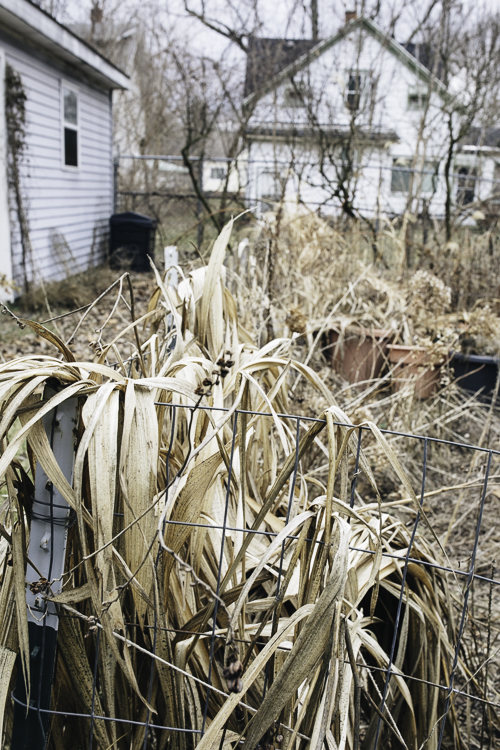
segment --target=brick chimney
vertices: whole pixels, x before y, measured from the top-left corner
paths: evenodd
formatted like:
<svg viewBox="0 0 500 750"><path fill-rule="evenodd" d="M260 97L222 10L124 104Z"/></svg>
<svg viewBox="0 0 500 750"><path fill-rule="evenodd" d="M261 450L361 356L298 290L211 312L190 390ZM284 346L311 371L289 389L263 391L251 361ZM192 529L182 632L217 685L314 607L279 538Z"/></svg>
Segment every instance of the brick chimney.
<svg viewBox="0 0 500 750"><path fill-rule="evenodd" d="M345 14L345 23L347 24L357 18L357 12L355 11L346 11Z"/></svg>

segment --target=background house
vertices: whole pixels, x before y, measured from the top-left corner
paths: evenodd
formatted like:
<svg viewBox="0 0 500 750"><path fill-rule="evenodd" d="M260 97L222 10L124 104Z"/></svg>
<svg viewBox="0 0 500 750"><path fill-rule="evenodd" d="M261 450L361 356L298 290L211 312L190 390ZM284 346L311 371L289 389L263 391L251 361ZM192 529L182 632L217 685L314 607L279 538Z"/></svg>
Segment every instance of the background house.
<svg viewBox="0 0 500 750"><path fill-rule="evenodd" d="M104 256L109 217L113 211L112 91L128 87L128 77L107 59L29 0L0 0L0 155L0 272L23 287L32 280L60 278L84 269ZM18 155L19 175L15 177L12 148L8 142L7 122L11 122L7 108L13 104L8 87L25 97L25 123L21 128L24 147Z"/></svg>
<svg viewBox="0 0 500 750"><path fill-rule="evenodd" d="M290 204L302 202L325 213L357 213L368 217L383 213L393 216L425 210L435 217L443 216L447 193L443 170L449 144L448 112L460 108L460 97L451 94L439 78L440 70L427 45L400 45L369 19L360 18L348 22L337 34L324 41L260 39L250 40L245 89L245 104L252 112L248 125L248 201L263 210L282 200ZM453 203L466 209L492 196L498 154L488 141L481 147L476 137L465 141L456 149L451 170ZM263 54L273 63L269 66L258 66ZM266 76L266 67L274 74Z"/></svg>

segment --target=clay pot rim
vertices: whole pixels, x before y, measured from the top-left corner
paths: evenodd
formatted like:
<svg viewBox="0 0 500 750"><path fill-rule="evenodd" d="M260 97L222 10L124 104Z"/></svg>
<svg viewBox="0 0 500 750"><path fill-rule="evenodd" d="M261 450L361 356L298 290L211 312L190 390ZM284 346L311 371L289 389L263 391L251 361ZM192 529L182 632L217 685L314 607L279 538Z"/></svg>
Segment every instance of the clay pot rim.
<svg viewBox="0 0 500 750"><path fill-rule="evenodd" d="M344 333L354 334L360 337L363 336L367 338L382 339L392 337L395 335L395 331L388 329L368 328L363 326L359 326L352 324L343 329L333 326L330 330L338 334Z"/></svg>
<svg viewBox="0 0 500 750"><path fill-rule="evenodd" d="M421 366L426 365L433 368L441 366L445 361L445 357L434 362L429 362L428 360L431 354L427 348L416 345L388 344L387 347L389 351L389 361L394 364Z"/></svg>
<svg viewBox="0 0 500 750"><path fill-rule="evenodd" d="M416 345L391 344L388 344L388 348L391 349L405 351L410 352L412 351L425 353L429 351L425 347Z"/></svg>

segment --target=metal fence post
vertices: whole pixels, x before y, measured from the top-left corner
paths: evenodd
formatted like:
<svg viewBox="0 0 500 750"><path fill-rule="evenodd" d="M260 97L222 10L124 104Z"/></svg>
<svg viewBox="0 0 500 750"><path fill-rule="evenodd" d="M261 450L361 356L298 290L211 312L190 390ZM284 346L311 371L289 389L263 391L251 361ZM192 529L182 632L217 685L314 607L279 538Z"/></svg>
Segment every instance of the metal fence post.
<svg viewBox="0 0 500 750"><path fill-rule="evenodd" d="M115 155L113 162L113 213L118 213L118 192L119 170L119 166L120 160L118 155Z"/></svg>
<svg viewBox="0 0 500 750"><path fill-rule="evenodd" d="M11 747L16 750L45 750L49 725L49 714L52 684L55 669L57 636L59 620L55 604L46 601L43 595L44 586L38 573L28 564L26 574L27 585L26 596L30 653L30 699L28 712L26 706L26 692L22 670L18 669L15 697L13 729ZM54 596L63 588L61 578L64 567L68 529L71 519L71 510L66 501L48 479L40 464L37 464L28 556L44 578L51 582L51 591ZM57 462L68 481L72 481L78 411L78 398L72 398L61 404L45 416L42 421ZM46 390L45 397L53 395Z"/></svg>
<svg viewBox="0 0 500 750"><path fill-rule="evenodd" d="M198 248L200 251L203 240L204 228L202 220L202 203L199 197L198 199L197 204L197 215L198 223L197 238ZM203 172L204 168L204 160L202 155L199 160L199 190L201 194L203 194L204 186Z"/></svg>

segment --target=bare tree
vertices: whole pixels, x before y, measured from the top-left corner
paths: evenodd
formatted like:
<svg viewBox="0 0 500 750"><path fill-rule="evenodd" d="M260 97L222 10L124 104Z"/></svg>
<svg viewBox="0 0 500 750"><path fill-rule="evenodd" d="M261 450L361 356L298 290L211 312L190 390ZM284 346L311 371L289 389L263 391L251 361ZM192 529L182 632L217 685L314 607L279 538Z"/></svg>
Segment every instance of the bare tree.
<svg viewBox="0 0 500 750"><path fill-rule="evenodd" d="M268 31L265 3L260 0L183 0L185 23L194 24L222 43L200 52L184 40L163 12L162 0L154 0L147 13L133 0L129 0L127 29L135 17L137 24L133 69L135 90L116 107L120 129L127 132L128 151L142 154L179 154L195 197L214 227L221 228L228 209L240 200L245 178L242 174L239 196L230 189L230 176L237 169L248 145L262 127L256 112L263 80L272 79L283 67L276 52L280 40L288 45L287 34L308 28L310 47L318 43L322 32L317 0L289 2L287 13L282 16L274 49L260 45L259 69L253 98L245 88L245 65L257 41ZM456 156L466 135L475 127L486 132L498 119L499 57L499 21L491 12L478 20L463 14L458 0L402 0L385 7L375 0L362 3L361 13L381 23L389 36L404 28L406 44L433 74L427 84L418 87L417 97L421 97L415 151L391 166L394 184L404 183L405 215L426 215L442 174L445 187L445 235L449 239L464 208L457 199ZM353 62L353 71L342 81L344 92L341 104L329 100L328 86L311 82L307 69L292 71L287 80L290 109L286 122L280 121L282 110L268 117L266 128L273 133L273 155L267 168L270 183L268 198L280 205L292 183L300 199L301 192L321 188L318 210L335 203L346 219L362 218L373 231L373 247L377 255L378 214L387 209L381 201L366 211L358 191L369 175L372 189L380 196L384 179L383 152L395 134L380 125L378 114L386 97L375 66L362 80ZM94 0L90 25L90 40L117 61L131 58L124 35L123 11L115 0ZM215 144L227 167L216 196L207 195L203 182L203 161L213 155ZM159 170L146 160L134 172L137 184L154 191ZM447 123L439 153L429 151L436 127L436 113L431 104L438 92L440 99L440 117ZM464 173L458 195L464 196L469 181L477 176ZM336 69L325 71L325 81L346 67L338 60ZM358 53L361 60L364 42L360 33ZM461 81L462 91L455 91L456 81Z"/></svg>
<svg viewBox="0 0 500 750"><path fill-rule="evenodd" d="M459 89L456 96L444 103L448 135L444 165L444 175L446 187L445 218L445 229L447 241L451 238L453 230L453 202L455 182L452 176L457 147L475 125L484 133L498 122L500 115L500 105L498 92L500 84L500 16L496 13L486 13L479 19L474 10L474 22L464 17L461 5L447 1L443 6L437 37L438 56L436 60L442 80L447 87L458 84ZM458 211L463 208L458 190Z"/></svg>

